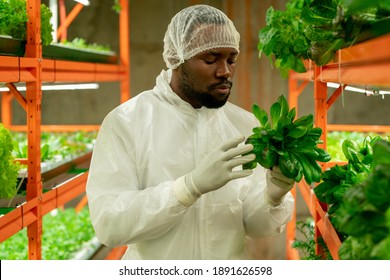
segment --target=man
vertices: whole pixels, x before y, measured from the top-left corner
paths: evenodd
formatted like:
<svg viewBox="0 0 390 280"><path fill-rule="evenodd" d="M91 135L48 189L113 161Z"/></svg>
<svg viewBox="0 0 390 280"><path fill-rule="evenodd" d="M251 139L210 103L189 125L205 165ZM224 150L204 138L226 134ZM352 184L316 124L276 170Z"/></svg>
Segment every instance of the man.
<svg viewBox="0 0 390 280"><path fill-rule="evenodd" d="M228 102L235 65L239 52L239 35L231 21L220 10L204 5L195 5L182 10L172 20L165 35L163 56L169 70L163 70L156 80L156 86L151 90L143 92L110 112L102 123L95 146L87 186L87 191L92 222L99 240L109 247L124 245L129 246L122 259L248 259L245 243L246 237L258 237L279 234L290 219L293 208L293 199L289 191L294 183L282 175L278 169L266 171L259 166L254 170L242 170L242 164L252 161L256 158L251 152L254 146L242 143L252 132L252 128L259 125L252 114Z"/></svg>

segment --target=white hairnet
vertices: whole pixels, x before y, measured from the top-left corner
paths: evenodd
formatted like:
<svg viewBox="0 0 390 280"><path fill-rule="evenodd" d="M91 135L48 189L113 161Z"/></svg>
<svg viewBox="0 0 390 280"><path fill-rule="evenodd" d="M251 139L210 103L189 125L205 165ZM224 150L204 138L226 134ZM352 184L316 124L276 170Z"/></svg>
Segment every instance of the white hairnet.
<svg viewBox="0 0 390 280"><path fill-rule="evenodd" d="M199 53L214 48L234 48L239 52L239 44L240 36L231 20L221 11L213 7L206 5L193 5L182 10L173 17L166 31L164 39L164 46L163 57L168 68L174 69L187 60Z"/></svg>

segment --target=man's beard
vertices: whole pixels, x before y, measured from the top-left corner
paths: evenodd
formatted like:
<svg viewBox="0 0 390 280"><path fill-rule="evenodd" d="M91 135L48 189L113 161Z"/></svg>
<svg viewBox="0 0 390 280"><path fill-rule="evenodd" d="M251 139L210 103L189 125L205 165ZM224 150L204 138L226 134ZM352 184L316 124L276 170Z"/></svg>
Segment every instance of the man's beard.
<svg viewBox="0 0 390 280"><path fill-rule="evenodd" d="M190 100L195 100L202 106L209 108L219 108L225 105L230 95L230 93L226 95L224 99L217 99L210 93L214 88L223 84L228 84L232 88L232 82L226 79L222 80L219 82L211 85L207 87L207 92L197 90L195 89L186 69L182 68L181 71L182 75L178 85L179 89L182 93L184 95Z"/></svg>

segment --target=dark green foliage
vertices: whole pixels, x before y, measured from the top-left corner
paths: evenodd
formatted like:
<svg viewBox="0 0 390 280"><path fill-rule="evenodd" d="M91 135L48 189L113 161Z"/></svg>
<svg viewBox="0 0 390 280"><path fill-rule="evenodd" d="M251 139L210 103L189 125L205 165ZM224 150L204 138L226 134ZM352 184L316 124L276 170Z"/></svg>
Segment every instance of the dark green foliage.
<svg viewBox="0 0 390 280"><path fill-rule="evenodd" d="M344 155L349 162L345 165L336 165L325 171L322 176L322 181L314 189L315 194L320 201L330 205L328 211L329 217L332 222L334 221L335 212L344 201L344 193L356 184L363 182L367 177L371 170L371 166L373 158L373 145L378 141L382 139L378 136L374 137L366 136L360 146L356 141L349 139L344 140L342 144L342 150ZM336 226L337 230L343 233L345 233L340 229ZM354 197L355 201L359 201L357 197Z"/></svg>
<svg viewBox="0 0 390 280"><path fill-rule="evenodd" d="M110 51L110 47L107 45L102 45L95 43L88 43L85 39L76 37L71 41L66 41L66 40L62 42L61 43L67 46L68 46L80 49L84 49L100 51Z"/></svg>
<svg viewBox="0 0 390 280"><path fill-rule="evenodd" d="M367 136L370 136L372 140L375 137L379 136L384 139L390 139L390 133L373 132L369 132L347 131L327 131L326 148L329 154L331 155L332 161L339 162L346 162L347 160L341 148L342 144L345 139L353 140L359 142Z"/></svg>
<svg viewBox="0 0 390 280"><path fill-rule="evenodd" d="M14 37L12 38L25 39L26 37L26 26L28 19L26 11L26 2L19 0L0 0L0 35L8 35Z"/></svg>
<svg viewBox="0 0 390 280"><path fill-rule="evenodd" d="M15 195L17 190L17 185L16 187L17 182L18 172L20 167L18 163L14 162L14 158L12 154L13 147L12 140L11 136L8 130L0 123L0 198L11 198Z"/></svg>
<svg viewBox="0 0 390 280"><path fill-rule="evenodd" d="M270 107L270 116L262 109L258 105L254 104L252 108L253 113L260 122L260 126L253 129L254 134L248 137L245 143L251 143L254 147L253 153L256 155L255 161L243 166L244 169L255 168L257 163L264 167L270 169L277 164L280 167L281 171L286 177L291 178L298 182L304 177L307 183L319 182L321 178L322 170L317 161L322 162L330 161L330 157L326 151L318 147L317 144L321 143L320 137L322 133L322 129L313 127L313 115L308 115L295 119L296 115L295 108L290 109L284 96L282 94L275 103Z"/></svg>
<svg viewBox="0 0 390 280"><path fill-rule="evenodd" d="M271 6L268 10L266 16L266 26L259 31L259 44L258 42L259 57L263 53L272 60L274 57L275 61L275 66L280 70L282 77L287 77L289 70L294 70L297 72L306 72L302 59L302 58L307 59L307 50L309 46L309 42L302 31L303 27L299 20L302 7L306 5L304 0L288 1L289 8L285 11L280 11L276 10Z"/></svg>
<svg viewBox="0 0 390 280"><path fill-rule="evenodd" d="M27 27L28 17L26 7L26 0L0 0L0 35L8 35L14 38L25 40L27 39ZM40 10L41 12L41 39L43 45L48 45L53 41L52 34L53 28L50 22L52 15L51 11L45 4L41 4Z"/></svg>
<svg viewBox="0 0 390 280"><path fill-rule="evenodd" d="M300 254L300 258L303 260L332 260L332 257L323 239L318 237L318 240L315 240L314 229L314 221L310 218L304 221L298 221L296 224L296 228L298 232L302 235L303 239L296 238L292 244L292 248L294 248L298 250ZM319 245L324 251L322 255L316 254L316 246Z"/></svg>
<svg viewBox="0 0 390 280"><path fill-rule="evenodd" d="M50 9L45 5L41 3L41 35L42 45L49 45L53 40L52 33L53 31L53 27L50 21L52 17L52 13Z"/></svg>
<svg viewBox="0 0 390 280"><path fill-rule="evenodd" d="M84 244L92 239L96 235L90 221L90 217L88 208L83 208L80 212L76 212L74 208L67 208L64 210L55 210L43 217L42 252L42 260L65 260L72 259L77 252L82 248ZM0 244L0 260L26 260L28 257L28 241L26 229L25 227L22 231L20 231Z"/></svg>
<svg viewBox="0 0 390 280"><path fill-rule="evenodd" d="M114 0L114 3L111 8L112 10L119 14L122 8L119 2L119 0Z"/></svg>
<svg viewBox="0 0 390 280"><path fill-rule="evenodd" d="M390 143L379 136L365 136L361 144L351 139L344 140L342 144L342 151L348 163L342 166L336 165L323 173L322 182L313 189L319 200L329 205L328 212L329 218L341 237L343 242L339 250L340 259L390 259Z"/></svg>
<svg viewBox="0 0 390 280"><path fill-rule="evenodd" d="M78 131L76 132L41 132L41 161L44 162L56 162L55 161L67 159L84 154L92 149L93 144L96 137L97 131L88 132ZM13 154L19 158L27 158L27 149L28 145L27 140L27 134L23 132L12 132L11 134L14 140Z"/></svg>
<svg viewBox="0 0 390 280"><path fill-rule="evenodd" d="M343 233L346 238L339 250L340 259L390 259L390 160L390 142L383 140L379 140L374 143L373 148L372 161L366 179L359 182L347 189L344 194L338 208L334 213L333 223L338 230Z"/></svg>
<svg viewBox="0 0 390 280"><path fill-rule="evenodd" d="M318 65L325 65L333 59L336 51L362 41L390 32L390 0L376 0L372 1L360 0L288 0L285 11L277 11L272 6L268 9L266 17L266 26L259 31L259 39L258 50L274 61L275 66L279 69L283 77L287 77L289 70L293 70L297 72L307 72L301 60L310 58Z"/></svg>

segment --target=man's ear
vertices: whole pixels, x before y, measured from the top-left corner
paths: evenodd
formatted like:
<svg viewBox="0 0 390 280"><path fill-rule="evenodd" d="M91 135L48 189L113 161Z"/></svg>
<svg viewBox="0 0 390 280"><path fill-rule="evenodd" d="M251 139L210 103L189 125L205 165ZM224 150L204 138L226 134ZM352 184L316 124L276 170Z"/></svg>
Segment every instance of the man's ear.
<svg viewBox="0 0 390 280"><path fill-rule="evenodd" d="M179 79L180 81L181 73L181 66L180 64L177 68L173 69L172 70L172 75L170 83L170 85L174 92L175 91L176 91L178 83Z"/></svg>

